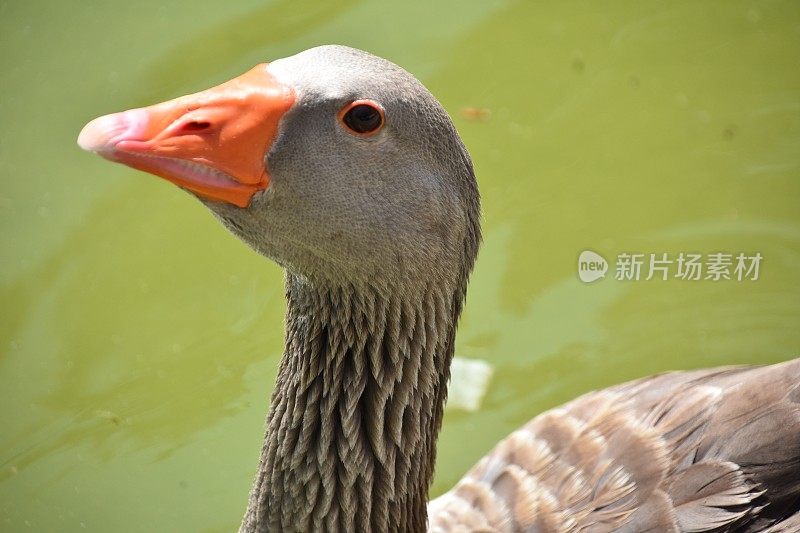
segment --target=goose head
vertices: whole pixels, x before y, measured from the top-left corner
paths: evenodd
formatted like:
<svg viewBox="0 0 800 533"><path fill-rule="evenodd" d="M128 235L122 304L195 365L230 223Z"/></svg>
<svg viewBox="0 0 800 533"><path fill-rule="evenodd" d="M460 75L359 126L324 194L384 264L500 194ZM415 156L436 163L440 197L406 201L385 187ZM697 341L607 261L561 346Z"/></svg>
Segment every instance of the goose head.
<svg viewBox="0 0 800 533"><path fill-rule="evenodd" d="M89 123L79 135L79 145L106 158L163 177L197 196L230 231L258 252L282 265L287 272L286 348L273 395L262 457L242 530L422 530L425 526L427 492L433 470L436 438L441 422L456 324L480 238L479 198L470 159L449 117L434 97L410 74L391 63L364 52L340 46L323 46L260 66L218 87L163 103L101 117Z"/></svg>
<svg viewBox="0 0 800 533"><path fill-rule="evenodd" d="M464 279L474 260L478 239L479 199L471 162L445 110L420 82L398 66L365 52L341 46L322 46L267 64L261 64L241 76L212 89L148 107L103 116L88 123L79 136L78 145L103 157L165 178L195 195L242 241L295 274L323 284L389 286L418 283L422 279Z"/></svg>

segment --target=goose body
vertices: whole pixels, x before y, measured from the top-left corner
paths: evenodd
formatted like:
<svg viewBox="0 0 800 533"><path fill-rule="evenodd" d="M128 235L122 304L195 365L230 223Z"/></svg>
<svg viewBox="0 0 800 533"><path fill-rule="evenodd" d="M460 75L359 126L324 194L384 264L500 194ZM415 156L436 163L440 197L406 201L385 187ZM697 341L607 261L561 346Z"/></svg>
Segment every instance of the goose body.
<svg viewBox="0 0 800 533"><path fill-rule="evenodd" d="M260 462L240 531L760 531L800 532L800 360L765 367L716 369L660 375L594 392L540 415L502 441L449 492L427 503L456 329L480 239L479 195L469 156L442 105L411 75L388 61L344 46L323 46L262 66L218 87L150 107L99 117L83 128L78 141L82 148L170 180L198 197L233 234L286 269L286 346L271 401Z"/></svg>
<svg viewBox="0 0 800 533"><path fill-rule="evenodd" d="M540 415L501 442L450 491L429 503L430 531L661 531L799 531L800 453L800 359L766 367L737 367L662 374L585 395L565 405Z"/></svg>

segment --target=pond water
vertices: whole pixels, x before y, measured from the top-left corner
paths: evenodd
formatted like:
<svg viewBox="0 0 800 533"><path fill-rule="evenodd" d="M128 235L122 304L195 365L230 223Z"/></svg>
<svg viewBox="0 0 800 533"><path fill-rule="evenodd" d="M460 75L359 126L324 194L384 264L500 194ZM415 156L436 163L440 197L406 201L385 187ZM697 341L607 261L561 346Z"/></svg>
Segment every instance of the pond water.
<svg viewBox="0 0 800 533"><path fill-rule="evenodd" d="M487 360L496 369L482 406L477 412L449 411L441 437L434 495L446 490L495 442L534 415L589 390L664 370L729 364L778 362L800 355L800 4L793 1L647 2L528 2L524 1L408 2L393 9L378 1L140 2L0 2L0 428L0 531L231 531L237 527L256 466L268 396L282 349L283 301L282 272L231 237L197 201L168 183L81 152L74 143L82 124L98 115L160 101L215 85L263 61L329 42L352 45L389 58L416 74L449 109L474 159L483 197L485 238L458 337L457 356ZM615 280L620 253L645 253L644 278L650 253L675 258L681 253L762 255L758 280L696 280L666 279ZM578 279L578 255L592 249L611 263L604 279L585 284Z"/></svg>

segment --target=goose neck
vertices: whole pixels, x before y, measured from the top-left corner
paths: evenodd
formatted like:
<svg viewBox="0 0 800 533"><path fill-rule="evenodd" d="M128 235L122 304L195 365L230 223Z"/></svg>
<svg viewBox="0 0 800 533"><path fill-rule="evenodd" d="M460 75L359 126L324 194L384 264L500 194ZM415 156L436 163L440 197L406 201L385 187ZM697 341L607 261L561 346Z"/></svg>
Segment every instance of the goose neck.
<svg viewBox="0 0 800 533"><path fill-rule="evenodd" d="M419 286L414 290L381 291L350 286L319 286L288 273L286 343L267 421L267 430L259 468L242 531L315 530L425 531L426 527L426 503L435 457L435 445L440 427L453 348L455 324L461 304L461 293L441 283Z"/></svg>

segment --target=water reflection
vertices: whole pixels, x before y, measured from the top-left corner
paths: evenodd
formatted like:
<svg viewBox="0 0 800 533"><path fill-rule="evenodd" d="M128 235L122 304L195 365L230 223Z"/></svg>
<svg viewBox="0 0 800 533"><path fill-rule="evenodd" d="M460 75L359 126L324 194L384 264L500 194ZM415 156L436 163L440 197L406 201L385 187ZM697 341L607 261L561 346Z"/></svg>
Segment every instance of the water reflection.
<svg viewBox="0 0 800 533"><path fill-rule="evenodd" d="M194 433L249 405L237 402L245 391L243 377L248 365L268 357L276 359L281 350L282 296L279 271L261 264L260 258L249 258L232 273L225 259L242 255L239 244L213 235L222 232L198 206L198 217L175 219L166 204L172 203L155 196L148 204L146 221L139 204L126 195L107 199L86 217L86 222L43 267L17 287L17 292L39 302L35 308L17 315L17 328L9 331L10 338L48 364L36 405L52 412L59 421L58 429L44 428L51 435L12 458L18 471L40 457L80 441L88 445L94 458L112 460L121 445L126 449L156 448L162 457L183 446ZM8 444L13 449L36 433L35 428L27 428ZM215 302L206 308L198 308L197 301ZM188 269L180 265L192 265L200 268Z"/></svg>

